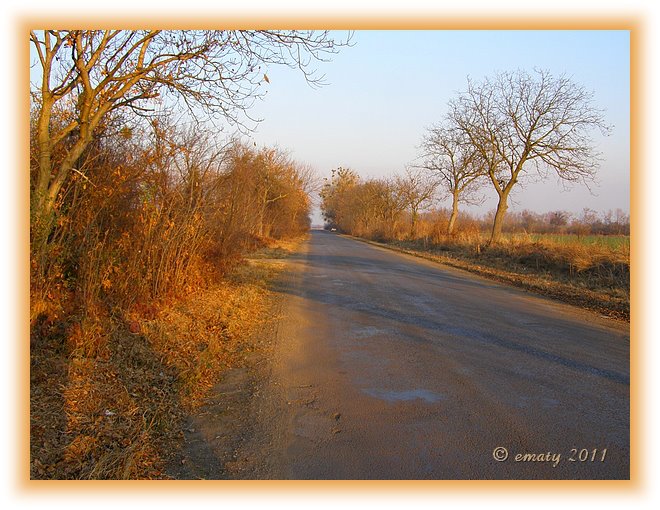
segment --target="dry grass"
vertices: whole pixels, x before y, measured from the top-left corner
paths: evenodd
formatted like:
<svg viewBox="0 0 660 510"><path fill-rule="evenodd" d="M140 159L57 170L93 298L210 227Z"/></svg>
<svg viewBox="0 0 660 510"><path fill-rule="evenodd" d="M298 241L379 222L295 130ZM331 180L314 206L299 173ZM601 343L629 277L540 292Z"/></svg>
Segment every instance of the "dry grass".
<svg viewBox="0 0 660 510"><path fill-rule="evenodd" d="M209 389L216 383L220 373L227 368L241 362L245 354L250 351L250 336L261 324L272 319L269 310L269 293L266 282L275 275L277 268L272 264L265 264L255 267L247 262L237 268L220 286L193 294L184 300L160 311L155 319L142 322L141 328L151 347L164 365L173 369L178 375L180 402L186 411L190 411L200 403Z"/></svg>
<svg viewBox="0 0 660 510"><path fill-rule="evenodd" d="M79 318L69 315L63 320L35 320L32 328L30 425L31 449L31 479L143 479L166 478L165 465L181 440L184 417L203 401L208 391L221 377L226 368L248 364L251 351L259 348L260 339L254 334L263 323L274 319L269 283L284 267L277 259L285 257L299 246L301 240L279 242L271 241L215 284L170 304L139 308L112 316L89 313Z"/></svg>
<svg viewBox="0 0 660 510"><path fill-rule="evenodd" d="M51 337L51 345L33 350L31 376L31 477L55 479L107 479L158 478L162 476L162 466L156 445L172 437L173 429L166 427L166 422L176 421L176 407L172 406L174 400L170 391L175 375L160 364L143 338L131 336L127 330L115 329L109 339L105 356L88 357L70 352L57 337Z"/></svg>

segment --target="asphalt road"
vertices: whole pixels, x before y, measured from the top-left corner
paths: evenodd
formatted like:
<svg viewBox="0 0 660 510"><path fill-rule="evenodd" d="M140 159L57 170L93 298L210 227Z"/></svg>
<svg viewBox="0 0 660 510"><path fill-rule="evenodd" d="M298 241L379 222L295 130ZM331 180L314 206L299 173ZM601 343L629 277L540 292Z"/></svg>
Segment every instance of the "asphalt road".
<svg viewBox="0 0 660 510"><path fill-rule="evenodd" d="M628 325L453 269L326 232L314 231L305 253L294 259L292 277L279 289L286 297L271 383L261 391L260 428L271 438L242 452L243 462L256 464L252 475L260 478L301 479L628 479L630 466L629 329Z"/></svg>

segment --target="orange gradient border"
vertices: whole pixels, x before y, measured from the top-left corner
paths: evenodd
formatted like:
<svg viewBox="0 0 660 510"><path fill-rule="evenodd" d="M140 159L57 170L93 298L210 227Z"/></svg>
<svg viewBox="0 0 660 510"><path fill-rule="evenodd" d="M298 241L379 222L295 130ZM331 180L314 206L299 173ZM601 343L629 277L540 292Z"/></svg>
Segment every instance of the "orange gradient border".
<svg viewBox="0 0 660 510"><path fill-rule="evenodd" d="M19 270L16 277L19 305L16 346L17 388L16 429L19 434L14 448L18 463L13 480L15 489L21 494L86 493L120 492L126 494L147 492L170 493L185 491L221 494L292 494L324 492L362 493L366 492L383 494L401 492L420 494L431 493L503 493L617 493L640 494L650 481L643 471L645 458L641 447L645 414L642 408L646 391L643 387L643 312L641 306L645 289L641 275L646 264L642 241L644 230L644 207L642 150L644 139L642 132L643 121L641 105L644 97L642 65L644 61L646 41L644 23L640 16L600 17L587 13L577 16L562 16L552 13L518 17L499 14L491 16L482 13L480 17L447 15L435 12L428 15L378 16L367 12L345 16L317 14L311 17L283 15L252 16L231 14L221 17L215 12L207 16L157 16L138 10L131 11L130 18L98 13L91 16L71 16L51 13L16 17L13 34L16 41L16 96L14 116L20 134L15 141L19 151L16 161L22 171L18 173L16 195L21 206L18 217ZM630 103L631 267L630 377L631 381L630 418L630 480L602 481L563 480L347 481L91 481L86 482L29 480L30 411L29 284L29 99L29 42L28 31L56 25L71 28L94 28L229 29L250 28L364 30L619 30L630 31Z"/></svg>

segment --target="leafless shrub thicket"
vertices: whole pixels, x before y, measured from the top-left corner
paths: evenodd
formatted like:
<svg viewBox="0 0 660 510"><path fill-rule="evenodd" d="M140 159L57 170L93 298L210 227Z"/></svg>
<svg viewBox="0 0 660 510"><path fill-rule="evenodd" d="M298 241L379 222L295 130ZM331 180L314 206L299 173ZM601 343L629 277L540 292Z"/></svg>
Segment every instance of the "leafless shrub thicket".
<svg viewBox="0 0 660 510"><path fill-rule="evenodd" d="M265 92L267 65L285 65L298 69L312 86L323 83L310 64L336 52L349 41L336 41L329 32L287 31L40 30L30 32L35 68L40 72L31 87L30 150L31 319L63 317L77 312L88 317L156 300L199 286L232 258L262 238L294 235L306 229L313 174L279 149L254 147L235 142L221 144L203 119L246 128L251 121L246 111ZM175 119L187 118L186 127Z"/></svg>
<svg viewBox="0 0 660 510"><path fill-rule="evenodd" d="M72 307L66 313L93 314L94 310L128 309L137 304L149 303L202 286L245 250L259 245L261 239L300 235L308 228L310 200L304 188L314 176L279 149L254 147L235 141L219 147L211 136L195 129L184 129L153 120L144 132L102 136L81 155L77 170L63 187L56 203L56 220L44 252L33 252L33 320L49 306Z"/></svg>

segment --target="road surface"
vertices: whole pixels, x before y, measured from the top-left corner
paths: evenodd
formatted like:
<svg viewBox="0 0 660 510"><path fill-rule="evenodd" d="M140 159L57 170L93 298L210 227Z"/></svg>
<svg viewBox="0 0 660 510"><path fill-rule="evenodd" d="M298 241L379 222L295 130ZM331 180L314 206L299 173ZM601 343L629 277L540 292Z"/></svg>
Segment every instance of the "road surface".
<svg viewBox="0 0 660 510"><path fill-rule="evenodd" d="M629 326L451 268L322 231L314 231L305 251L292 261L291 277L278 289L285 294L284 318L279 328L275 360L269 382L259 392L254 436L237 455L244 477L291 479L629 479Z"/></svg>

